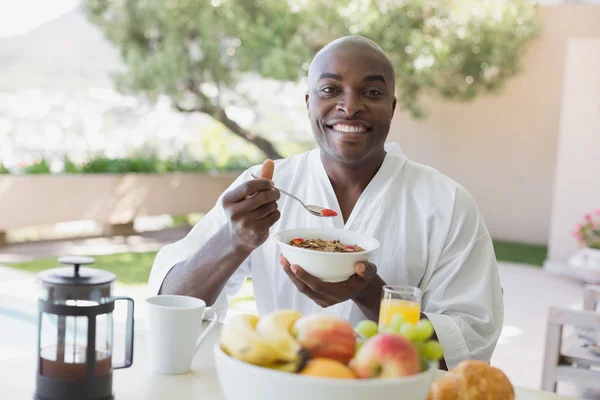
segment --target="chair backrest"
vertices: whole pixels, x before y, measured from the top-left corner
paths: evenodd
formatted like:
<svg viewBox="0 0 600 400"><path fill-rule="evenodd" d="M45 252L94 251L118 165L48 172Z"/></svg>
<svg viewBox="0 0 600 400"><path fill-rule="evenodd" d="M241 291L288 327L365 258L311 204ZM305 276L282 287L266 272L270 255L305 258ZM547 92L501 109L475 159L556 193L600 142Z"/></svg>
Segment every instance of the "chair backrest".
<svg viewBox="0 0 600 400"><path fill-rule="evenodd" d="M586 285L584 290L583 303L583 309L589 311L593 311L600 312L600 285Z"/></svg>

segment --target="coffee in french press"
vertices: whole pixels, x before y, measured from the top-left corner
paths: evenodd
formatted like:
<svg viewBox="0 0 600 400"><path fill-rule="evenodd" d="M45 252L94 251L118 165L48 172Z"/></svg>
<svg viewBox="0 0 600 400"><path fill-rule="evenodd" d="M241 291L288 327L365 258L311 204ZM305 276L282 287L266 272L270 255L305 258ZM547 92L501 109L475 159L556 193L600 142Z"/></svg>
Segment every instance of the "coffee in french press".
<svg viewBox="0 0 600 400"><path fill-rule="evenodd" d="M38 276L41 292L38 302L39 315L38 334L38 358L35 400L114 400L112 388L113 369L131 367L133 360L134 319L134 300L128 297L112 297L112 286L117 277L111 272L81 266L94 263L94 259L87 257L61 257L58 262L71 266L56 268L40 272ZM125 326L125 360L120 363L114 363L112 358L113 344L113 331L115 302L120 300L127 301L127 316Z"/></svg>

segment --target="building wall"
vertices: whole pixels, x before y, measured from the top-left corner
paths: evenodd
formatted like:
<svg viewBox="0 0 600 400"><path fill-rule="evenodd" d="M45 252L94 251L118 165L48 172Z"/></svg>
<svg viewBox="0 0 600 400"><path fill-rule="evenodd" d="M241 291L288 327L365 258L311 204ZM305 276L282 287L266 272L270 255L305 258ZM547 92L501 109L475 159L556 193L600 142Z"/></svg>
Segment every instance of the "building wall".
<svg viewBox="0 0 600 400"><path fill-rule="evenodd" d="M501 94L482 96L467 104L445 102L438 99L424 99L423 103L428 113L428 119L421 121L412 120L406 112L396 112L389 140L399 142L410 159L433 166L465 186L474 197L482 212L491 234L495 238L542 244L548 244L556 164L557 146L560 127L566 44L570 37L600 37L600 6L594 5L540 6L539 13L543 26L541 35L530 42L522 61L523 71L508 81Z"/></svg>
<svg viewBox="0 0 600 400"><path fill-rule="evenodd" d="M577 38L570 41L568 47L565 83L563 90L561 122L558 144L558 150L549 243L549 261L559 262L564 260L577 249L577 242L571 237L577 222L583 222L583 216L587 213L593 213L595 209L600 209L600 38Z"/></svg>

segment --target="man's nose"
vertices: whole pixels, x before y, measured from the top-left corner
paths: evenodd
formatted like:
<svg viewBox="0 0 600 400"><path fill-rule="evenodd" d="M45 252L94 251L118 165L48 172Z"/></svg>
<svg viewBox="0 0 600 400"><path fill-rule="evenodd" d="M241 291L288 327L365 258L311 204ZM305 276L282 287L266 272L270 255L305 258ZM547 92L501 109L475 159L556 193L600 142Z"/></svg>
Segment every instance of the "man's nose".
<svg viewBox="0 0 600 400"><path fill-rule="evenodd" d="M360 98L361 97L357 94L352 93L348 93L341 97L337 105L337 110L343 112L349 116L353 116L359 112L364 110L364 105Z"/></svg>

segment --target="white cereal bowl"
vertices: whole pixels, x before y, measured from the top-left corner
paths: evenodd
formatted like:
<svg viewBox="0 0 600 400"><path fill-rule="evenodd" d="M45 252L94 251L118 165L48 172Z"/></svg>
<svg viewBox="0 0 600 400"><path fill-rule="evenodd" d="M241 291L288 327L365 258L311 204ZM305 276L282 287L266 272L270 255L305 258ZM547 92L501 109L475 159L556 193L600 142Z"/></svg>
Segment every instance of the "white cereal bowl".
<svg viewBox="0 0 600 400"><path fill-rule="evenodd" d="M291 265L297 265L313 276L323 281L332 283L345 281L355 273L355 264L359 261L368 261L370 254L379 248L380 244L378 240L368 235L358 232L340 229L316 228L301 228L281 231L273 235L273 239L278 243L281 252ZM309 239L339 240L345 244L352 245L356 244L366 250L359 252L337 253L318 251L296 247L289 244L291 240L298 237Z"/></svg>
<svg viewBox="0 0 600 400"><path fill-rule="evenodd" d="M384 379L341 379L307 376L274 370L249 364L229 356L223 352L217 343L214 348L216 370L220 386L226 400L337 400L396 399L425 400L431 384L435 378L438 364L432 364L431 368L424 372L413 376Z"/></svg>

